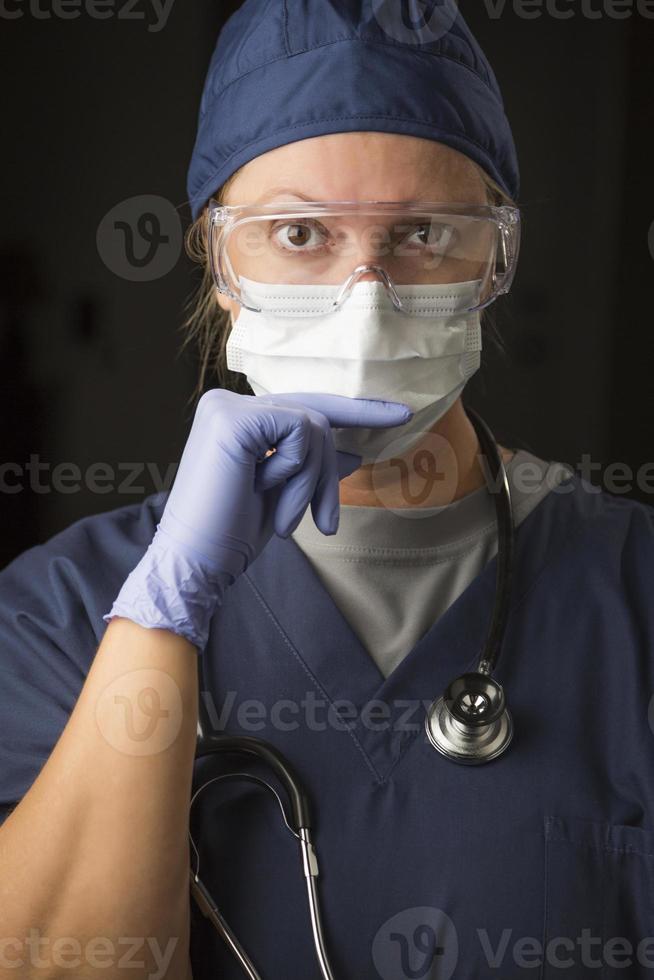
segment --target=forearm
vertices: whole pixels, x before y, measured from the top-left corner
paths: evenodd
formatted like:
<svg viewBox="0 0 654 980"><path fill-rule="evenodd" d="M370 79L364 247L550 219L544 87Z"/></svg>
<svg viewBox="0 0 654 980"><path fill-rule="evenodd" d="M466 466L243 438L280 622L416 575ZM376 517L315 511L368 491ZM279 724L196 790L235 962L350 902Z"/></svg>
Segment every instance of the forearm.
<svg viewBox="0 0 654 980"><path fill-rule="evenodd" d="M189 919L187 823L197 722L197 653L188 641L166 630L145 629L124 618L111 620L66 728L34 784L0 830L0 944L0 978L47 977L95 977L120 974L117 962L128 954L127 936L133 943L130 979L187 976ZM81 961L72 968L53 963L56 939L72 941L59 959L74 961L75 940L81 947ZM41 944L38 953L43 968L32 962L34 947L24 944L32 929L49 942ZM11 966L12 961L24 960L25 967ZM95 958L89 947L104 950ZM109 942L92 945L100 936ZM143 942L135 953L136 937Z"/></svg>

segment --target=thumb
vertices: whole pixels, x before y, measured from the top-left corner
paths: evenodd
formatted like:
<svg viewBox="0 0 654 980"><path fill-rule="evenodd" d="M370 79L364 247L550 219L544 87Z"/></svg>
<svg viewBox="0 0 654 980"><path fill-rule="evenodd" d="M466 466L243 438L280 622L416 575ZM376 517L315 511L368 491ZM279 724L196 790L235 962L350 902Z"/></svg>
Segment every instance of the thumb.
<svg viewBox="0 0 654 980"><path fill-rule="evenodd" d="M343 479L355 472L361 466L362 460L361 456L342 451L338 451L336 455L337 456L338 476L339 480Z"/></svg>

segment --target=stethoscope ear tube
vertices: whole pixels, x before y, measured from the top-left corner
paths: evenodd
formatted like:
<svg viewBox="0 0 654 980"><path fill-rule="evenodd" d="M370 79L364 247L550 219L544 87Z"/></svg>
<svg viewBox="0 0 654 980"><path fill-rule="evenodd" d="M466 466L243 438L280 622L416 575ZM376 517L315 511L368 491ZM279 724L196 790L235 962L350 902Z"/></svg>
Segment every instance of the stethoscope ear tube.
<svg viewBox="0 0 654 980"><path fill-rule="evenodd" d="M229 948L249 980L261 980L261 977L242 945L227 922L203 883L191 868L190 873L190 884L191 892L202 913L214 926Z"/></svg>
<svg viewBox="0 0 654 980"><path fill-rule="evenodd" d="M315 953L323 980L334 980L334 975L329 959L322 921L322 916L317 884L319 869L311 834L309 797L294 769L276 748L264 740L247 736L207 735L203 729L204 715L201 709L195 760L218 754L239 758L242 763L244 756L253 757L264 763L279 779L286 793L291 812L287 813L275 788L264 779L252 773L228 771L204 781L194 792L191 803L212 783L234 778L246 779L267 787L277 799L289 830L297 838L306 886ZM189 834L192 847L198 860L198 869L189 871L191 892L203 915L209 919L230 949L246 976L252 980L262 980L259 973L199 876L199 853L191 835ZM200 670L200 682L202 688L202 670Z"/></svg>
<svg viewBox="0 0 654 980"><path fill-rule="evenodd" d="M215 736L200 733L197 744L196 759L216 754L238 753L253 756L264 762L279 778L288 796L290 807L289 821L294 834L299 835L302 828L311 828L311 816L309 800L298 776L288 762L272 744L262 739L246 736Z"/></svg>

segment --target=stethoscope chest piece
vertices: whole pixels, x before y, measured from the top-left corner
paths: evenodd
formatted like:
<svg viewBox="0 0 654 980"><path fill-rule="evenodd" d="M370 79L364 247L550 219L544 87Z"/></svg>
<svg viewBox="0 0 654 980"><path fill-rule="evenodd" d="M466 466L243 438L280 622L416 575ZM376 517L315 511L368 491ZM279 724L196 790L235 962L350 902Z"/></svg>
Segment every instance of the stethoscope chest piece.
<svg viewBox="0 0 654 980"><path fill-rule="evenodd" d="M503 688L493 678L481 672L470 672L463 675L452 682L441 697L434 701L427 712L425 725L428 738L433 747L449 759L456 762L473 765L490 761L504 752L510 743L513 733L513 725L505 700Z"/></svg>

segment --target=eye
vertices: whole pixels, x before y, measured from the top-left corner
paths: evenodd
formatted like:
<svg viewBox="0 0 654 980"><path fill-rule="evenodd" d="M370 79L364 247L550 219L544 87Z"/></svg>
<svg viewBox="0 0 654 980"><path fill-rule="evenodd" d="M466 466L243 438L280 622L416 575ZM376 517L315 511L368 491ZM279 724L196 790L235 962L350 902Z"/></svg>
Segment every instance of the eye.
<svg viewBox="0 0 654 980"><path fill-rule="evenodd" d="M453 247L457 240L457 231L454 226L446 223L429 222L419 226L414 233L408 240L408 244L416 244L433 252L442 254L445 253ZM414 236L418 236L418 241L414 241Z"/></svg>
<svg viewBox="0 0 654 980"><path fill-rule="evenodd" d="M317 225L311 222L293 223L274 226L272 233L275 244L288 251L312 250L325 243L327 236L326 232Z"/></svg>

